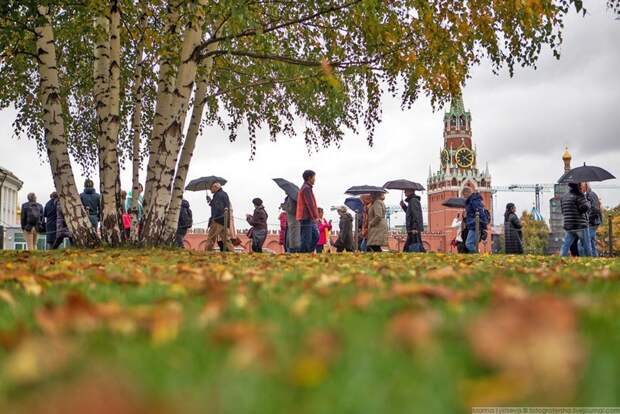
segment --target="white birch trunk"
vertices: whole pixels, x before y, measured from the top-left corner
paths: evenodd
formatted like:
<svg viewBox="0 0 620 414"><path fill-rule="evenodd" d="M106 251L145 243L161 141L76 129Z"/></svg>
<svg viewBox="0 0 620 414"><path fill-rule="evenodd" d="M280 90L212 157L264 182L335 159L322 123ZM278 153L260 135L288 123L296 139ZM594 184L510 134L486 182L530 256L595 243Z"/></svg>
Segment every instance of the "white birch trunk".
<svg viewBox="0 0 620 414"><path fill-rule="evenodd" d="M205 73L198 82L196 88L190 124L187 133L181 152L179 159L175 177L170 201L165 218L165 226L163 239L167 242L172 242L177 229L181 205L189 167L192 157L198 135L200 131L200 125L204 109L210 76L213 64L213 58L209 57L204 61L205 69ZM218 47L217 43L210 44L207 50L214 50Z"/></svg>
<svg viewBox="0 0 620 414"><path fill-rule="evenodd" d="M120 15L118 0L111 0L110 6L109 23L110 36L109 41L109 66L108 70L109 88L108 113L104 137L101 176L100 175L101 187L102 210L101 219L101 232L103 240L108 244L114 247L119 246L122 242L120 226L120 213L121 209L120 192L120 171L117 151L120 116Z"/></svg>
<svg viewBox="0 0 620 414"><path fill-rule="evenodd" d="M59 97L59 83L54 36L48 13L49 9L45 6L38 6L37 10L40 18L40 25L36 27L38 66L40 81L39 97L42 106L46 145L52 174L56 190L59 195L61 205L68 228L77 246L82 247L97 247L100 242L81 203L69 157L61 104Z"/></svg>
<svg viewBox="0 0 620 414"><path fill-rule="evenodd" d="M105 145L105 135L107 127L107 121L109 109L108 105L109 93L109 33L109 22L106 16L98 16L95 20L94 24L97 32L97 38L94 53L94 69L93 73L94 79L94 96L97 121L98 165L100 181L100 192L103 192L103 187L102 180L105 163L104 149Z"/></svg>
<svg viewBox="0 0 620 414"><path fill-rule="evenodd" d="M204 18L204 14L200 11L195 19L189 22L185 30L181 52L181 64L178 70L174 89L166 113L161 117L166 121L158 138L159 146L153 147L155 151L152 174L147 177L147 186L150 182L150 192L147 204L145 200L144 218L141 233L147 244L154 245L162 243L165 215L170 200L172 180L175 170L182 136L183 128L196 75L198 63L194 52L201 41ZM205 5L206 0L200 0L199 6Z"/></svg>
<svg viewBox="0 0 620 414"><path fill-rule="evenodd" d="M158 87L156 99L156 106L149 146L149 157L147 165L147 175L145 184L144 199L143 203L145 206L150 203L152 192L152 187L155 168L157 158L156 150L160 144L163 127L167 122L166 117L169 117L169 107L175 80L173 63L171 61L171 57L162 55L159 61L159 72ZM174 0L168 2L167 14L168 18L166 25L166 32L170 38L174 38L177 32L177 28L176 23L178 19L178 3Z"/></svg>

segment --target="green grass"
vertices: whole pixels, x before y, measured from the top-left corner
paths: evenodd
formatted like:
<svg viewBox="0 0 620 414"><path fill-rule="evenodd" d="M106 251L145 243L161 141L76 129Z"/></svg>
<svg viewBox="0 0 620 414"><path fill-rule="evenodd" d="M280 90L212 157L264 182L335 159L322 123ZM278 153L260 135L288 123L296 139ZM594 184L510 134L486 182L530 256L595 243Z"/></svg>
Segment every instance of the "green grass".
<svg viewBox="0 0 620 414"><path fill-rule="evenodd" d="M604 259L567 260L556 257L535 257L378 254L301 256L222 255L160 250L86 251L71 250L51 253L1 253L0 260L0 412L44 412L48 408L69 404L74 413L81 411L80 395L94 404L139 408L136 412L295 413L467 413L472 404L511 405L620 406L620 260Z"/></svg>

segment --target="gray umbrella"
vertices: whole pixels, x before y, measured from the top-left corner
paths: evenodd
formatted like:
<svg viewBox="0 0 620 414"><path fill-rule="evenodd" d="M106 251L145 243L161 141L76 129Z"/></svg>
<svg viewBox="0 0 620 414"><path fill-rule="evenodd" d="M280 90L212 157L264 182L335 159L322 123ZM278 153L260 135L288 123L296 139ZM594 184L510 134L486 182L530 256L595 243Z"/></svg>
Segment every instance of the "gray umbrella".
<svg viewBox="0 0 620 414"><path fill-rule="evenodd" d="M424 191L425 187L419 183L411 181L404 179L395 180L386 182L383 187L387 189L401 190Z"/></svg>
<svg viewBox="0 0 620 414"><path fill-rule="evenodd" d="M453 198L451 198L443 202L442 205L447 207L454 208L465 208L466 200L465 198L457 197Z"/></svg>
<svg viewBox="0 0 620 414"><path fill-rule="evenodd" d="M217 182L222 185L225 185L227 182L227 180L221 177L215 176L207 176L192 180L186 187L185 190L192 191L200 191L209 190L213 184L213 183Z"/></svg>
<svg viewBox="0 0 620 414"><path fill-rule="evenodd" d="M570 170L561 177L558 181L558 183L565 183L598 182L616 178L616 177L604 169L596 166L589 166L584 163L584 165Z"/></svg>
<svg viewBox="0 0 620 414"><path fill-rule="evenodd" d="M293 200L297 200L299 191L300 191L299 187L293 183L287 180L280 178L274 178L273 180L286 194L289 197Z"/></svg>
<svg viewBox="0 0 620 414"><path fill-rule="evenodd" d="M345 194L354 195L360 195L374 193L386 193L387 191L382 187L373 186L369 185L363 185L359 186L354 186L345 191Z"/></svg>

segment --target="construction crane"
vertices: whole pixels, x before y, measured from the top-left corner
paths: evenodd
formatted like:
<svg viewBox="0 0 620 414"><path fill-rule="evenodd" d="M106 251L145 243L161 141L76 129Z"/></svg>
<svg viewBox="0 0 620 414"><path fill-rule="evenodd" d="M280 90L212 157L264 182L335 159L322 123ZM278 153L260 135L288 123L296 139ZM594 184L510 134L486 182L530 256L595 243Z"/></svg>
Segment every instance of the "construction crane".
<svg viewBox="0 0 620 414"><path fill-rule="evenodd" d="M555 185L553 184L513 184L508 186L496 186L492 187L492 191L494 194L498 192L534 192L535 196L535 208L537 213L540 214L542 205L541 200L543 192L553 192ZM616 190L620 189L620 185L598 184L592 184L592 190Z"/></svg>

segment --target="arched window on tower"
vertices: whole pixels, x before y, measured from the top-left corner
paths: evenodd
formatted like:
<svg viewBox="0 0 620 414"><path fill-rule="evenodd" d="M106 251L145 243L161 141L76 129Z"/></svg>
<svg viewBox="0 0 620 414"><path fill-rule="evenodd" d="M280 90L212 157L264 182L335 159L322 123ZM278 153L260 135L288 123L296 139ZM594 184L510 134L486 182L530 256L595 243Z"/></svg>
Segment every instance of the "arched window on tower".
<svg viewBox="0 0 620 414"><path fill-rule="evenodd" d="M454 178L453 177L451 185L453 186L457 186L458 184L457 180L458 179Z"/></svg>
<svg viewBox="0 0 620 414"><path fill-rule="evenodd" d="M450 122L451 129L452 128L456 128L457 126L457 118L454 116L452 116Z"/></svg>
<svg viewBox="0 0 620 414"><path fill-rule="evenodd" d="M464 116L462 114L459 119L459 128L464 129L466 129L466 120Z"/></svg>
<svg viewBox="0 0 620 414"><path fill-rule="evenodd" d="M487 185L486 180L484 179L482 179L480 185L482 187L486 187Z"/></svg>

